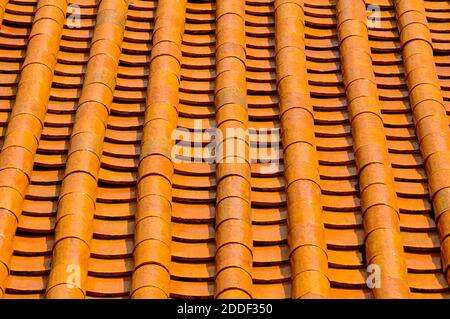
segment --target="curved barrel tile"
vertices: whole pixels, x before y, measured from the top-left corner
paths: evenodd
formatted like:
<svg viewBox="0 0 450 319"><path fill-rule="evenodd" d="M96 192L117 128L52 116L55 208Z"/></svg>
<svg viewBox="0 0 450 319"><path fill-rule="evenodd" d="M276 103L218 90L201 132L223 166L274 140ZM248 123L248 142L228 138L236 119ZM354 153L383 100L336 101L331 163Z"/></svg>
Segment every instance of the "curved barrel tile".
<svg viewBox="0 0 450 319"><path fill-rule="evenodd" d="M5 12L7 4L8 4L9 0L1 0L0 3L0 26L1 26Z"/></svg>
<svg viewBox="0 0 450 319"><path fill-rule="evenodd" d="M431 144L428 135L445 142L445 114L450 98L448 29L450 9L444 0L398 2L394 0L366 0L366 8L354 1L343 24L341 12L350 9L333 0L248 0L217 6L217 0L188 0L183 11L167 10L167 2L154 0L132 1L128 5L121 52L108 45L94 61L98 69L107 64L107 72L92 72L91 54L100 41L94 40L96 21L101 20L100 6L108 1L76 0L68 6L59 46L39 141L19 219L3 209L0 219L3 228L1 258L10 261L7 267L0 262L5 298L43 298L47 297L100 298L154 297L189 298L237 297L270 298L371 298L381 296L367 287L369 255L386 237L378 231L365 251L366 229L398 225L402 245L385 247L388 254L402 247L405 254L395 257L398 266L404 259L411 298L448 298L446 185L442 180L446 175L445 143ZM9 118L18 89L38 1L7 1L0 33L0 144L4 144ZM216 159L211 147L216 126L248 128L248 137L229 138L250 151L239 165L230 164L225 168L204 161ZM382 160L387 157L392 168L389 176L356 169L361 159L361 135L366 131L381 149ZM145 150L156 153L140 159L143 140L151 140L150 126L160 131L159 115L176 128L177 161L166 160L168 131L161 146L155 139L146 143ZM398 220L375 220L370 201L385 203L387 195L398 204ZM162 42L157 8L184 19L178 35L166 33ZM80 191L93 200L83 214L62 214L74 211L66 198L80 197ZM149 85L155 100L179 101L175 110L152 103L158 115L149 111ZM356 94L366 96L366 115L355 113L362 106L350 98ZM74 189L70 177L84 175L93 176ZM351 86L351 76L367 80L377 85ZM152 62L152 50L161 69L173 72L159 77ZM103 154L75 162L75 155L91 151ZM371 21L367 34L361 26L365 8ZM237 13L236 18L216 18L216 11ZM117 40L119 29L100 28ZM222 174L236 176L232 183L222 183ZM86 152L70 150L75 140ZM66 276L70 286L53 284ZM384 185L389 185L389 192L374 194ZM88 138L86 132L98 132L96 140ZM153 33L163 45L152 45ZM85 96L94 98L78 108ZM226 202L217 216L216 204ZM364 46L371 59L359 54ZM66 266L77 255L81 262ZM97 101L112 100L101 108ZM120 10L108 12L116 19ZM438 81L433 81L433 62ZM367 118L375 125L365 128ZM374 159L378 152L362 159ZM71 166L77 172L65 174Z"/></svg>
<svg viewBox="0 0 450 319"><path fill-rule="evenodd" d="M137 191L137 207L135 221L135 245L133 254L135 266L131 287L131 298L168 298L170 293L171 229L172 203L172 178L174 170L172 160L172 147L174 143L171 136L177 126L179 95L181 48L182 37L184 33L186 10L186 0L171 0L158 3L153 34L145 117L138 170Z"/></svg>
<svg viewBox="0 0 450 319"><path fill-rule="evenodd" d="M31 32L28 41L27 53L23 64L15 102L11 113L0 156L0 206L2 210L2 222L0 226L0 231L3 235L0 243L2 254L0 258L0 290L3 295L9 268L9 264L12 252L12 241L17 225L18 219L22 212L23 201L29 185L34 160L41 134L50 95L51 84L62 32L67 4L67 0L42 0L38 2Z"/></svg>
<svg viewBox="0 0 450 319"><path fill-rule="evenodd" d="M220 136L217 141L216 158L217 165L216 178L217 187L216 208L216 256L215 298L251 298L253 287L252 276L253 244L251 222L251 184L249 158L249 147L247 135L248 115L247 109L246 76L245 0L218 0L216 4L216 70L215 93L216 123Z"/></svg>
<svg viewBox="0 0 450 319"><path fill-rule="evenodd" d="M289 241L291 253L292 298L326 297L329 295L328 262L322 213L320 177L319 173L314 134L314 116L307 79L306 68L306 59L304 37L304 1L278 0L275 3L275 30L278 89L280 97L280 113L284 158L289 225ZM285 35L285 30L290 30L289 37Z"/></svg>
<svg viewBox="0 0 450 319"><path fill-rule="evenodd" d="M396 14L402 48L402 52L411 105L415 121L416 130L427 175L430 195L433 204L435 220L441 240L441 250L443 265L443 270L447 275L447 281L450 282L449 268L450 264L450 222L449 203L450 181L448 177L450 170L450 134L443 96L434 61L432 36L428 24L423 1L400 0L395 2Z"/></svg>
<svg viewBox="0 0 450 319"><path fill-rule="evenodd" d="M361 199L361 207L366 239L367 265L379 265L381 279L380 286L373 288L375 298L406 298L410 295L402 239L400 235L399 212L393 177L379 105L377 88L372 67L372 61L367 32L365 3L361 0L351 4L345 1L337 1L338 17L338 33L340 45L343 79L346 89L355 153L355 159L358 167Z"/></svg>
<svg viewBox="0 0 450 319"><path fill-rule="evenodd" d="M91 242L93 233L93 220L97 195L97 182L103 148L103 141L115 87L115 82L127 13L127 1L103 0L99 6L94 33L90 48L90 53L78 108L69 147L65 173L60 191L55 231L55 244L53 250L53 260L46 294L47 298L81 298L85 296ZM75 272L80 277L76 282L69 281L68 277Z"/></svg>

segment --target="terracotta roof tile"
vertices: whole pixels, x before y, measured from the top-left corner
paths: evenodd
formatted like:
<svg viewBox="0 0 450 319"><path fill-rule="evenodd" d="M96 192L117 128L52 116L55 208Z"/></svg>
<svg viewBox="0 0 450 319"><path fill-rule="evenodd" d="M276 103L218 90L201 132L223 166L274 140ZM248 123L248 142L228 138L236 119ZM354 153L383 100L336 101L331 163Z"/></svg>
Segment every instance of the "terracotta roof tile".
<svg viewBox="0 0 450 319"><path fill-rule="evenodd" d="M449 150L450 8L445 0L180 0L73 0L0 0L0 293L6 298L448 298L450 277Z"/></svg>
<svg viewBox="0 0 450 319"><path fill-rule="evenodd" d="M219 0L216 4L216 44L215 48L216 72L214 102L215 100L215 118L217 127L220 134L217 138L216 160L217 164L216 171L216 216L215 229L216 245L215 262L216 266L215 285L215 298L244 298L253 297L253 276L252 269L254 230L251 225L251 204L254 196L251 190L251 171L250 164L249 141L246 135L249 116L247 107L246 58L246 48L245 3L240 0Z"/></svg>
<svg viewBox="0 0 450 319"><path fill-rule="evenodd" d="M173 146L172 133L176 128L177 124L178 112L182 38L184 33L186 1L171 0L160 3L156 11L147 92L147 97L140 150L138 154L139 158L137 181L137 202L135 222L135 240L133 253L135 264L130 294L132 298L161 298L170 296L170 269L172 232L171 218L172 214L172 177L174 173L171 152Z"/></svg>
<svg viewBox="0 0 450 319"><path fill-rule="evenodd" d="M304 6L303 1L285 1L281 0L274 3L275 21L275 46L277 79L279 96L280 118L282 134L283 150L289 224L289 237L292 280L292 297L296 298L309 297L327 297L329 293L328 262L322 212L321 187L318 160L314 135L314 115L306 73L306 65L304 21ZM290 30L289 35L284 35L283 30ZM301 131L297 130L299 126L303 127Z"/></svg>
<svg viewBox="0 0 450 319"><path fill-rule="evenodd" d="M8 128L5 134L0 159L0 170L1 190L0 207L2 207L2 231L3 235L2 246L2 269L9 269L9 264L12 253L12 238L16 230L18 219L22 212L23 201L27 192L33 167L33 162L37 149L43 125L49 99L54 67L56 63L56 57L58 53L67 4L66 0L56 1L40 1L36 7L34 23L29 35L27 50L21 69L21 73L14 105L9 118ZM3 270L0 282L1 293L3 294L7 275Z"/></svg>
<svg viewBox="0 0 450 319"><path fill-rule="evenodd" d="M450 154L448 121L440 85L433 58L433 44L430 31L427 22L427 16L423 4L405 0L396 2L396 11L405 68L405 73L410 94L410 101L415 123L417 137L428 178L428 186L434 209L434 217L442 243L441 251L443 260L443 269L449 280L450 250L446 241L450 231L447 202L450 183L446 177L450 167Z"/></svg>
<svg viewBox="0 0 450 319"><path fill-rule="evenodd" d="M90 46L90 53L71 137L64 176L59 194L58 208L57 212L52 264L46 295L49 298L67 298L84 296L89 257L89 250L93 233L93 221L96 200L99 195L97 189L97 183L103 148L103 141L113 96L127 10L127 1L106 1L101 2L98 10L95 28ZM72 286L66 285L67 269L76 263L81 276L79 282L72 282Z"/></svg>
<svg viewBox="0 0 450 319"><path fill-rule="evenodd" d="M359 177L359 188L361 199L361 210L365 233L366 249L366 258L369 266L376 265L381 269L381 285L373 290L375 297L384 298L406 298L409 294L406 273L406 267L400 233L399 214L397 199L385 135L383 128L383 121L378 103L379 98L377 90L377 85L371 65L371 51L369 47L365 5L363 1L352 3L338 0L337 7L338 33L340 44L343 80L346 91L350 119L352 127L353 146Z"/></svg>

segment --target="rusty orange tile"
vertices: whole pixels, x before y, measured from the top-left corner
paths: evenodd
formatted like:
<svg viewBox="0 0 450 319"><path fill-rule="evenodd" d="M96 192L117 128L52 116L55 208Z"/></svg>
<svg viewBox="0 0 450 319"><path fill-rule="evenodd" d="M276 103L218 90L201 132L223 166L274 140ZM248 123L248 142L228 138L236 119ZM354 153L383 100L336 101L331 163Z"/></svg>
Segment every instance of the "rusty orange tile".
<svg viewBox="0 0 450 319"><path fill-rule="evenodd" d="M447 1L401 0L242 0L174 1L78 0L79 13L64 0L0 1L0 103L0 296L11 298L448 298L450 277L449 152L448 124L450 77L450 13ZM367 285L372 270L380 270L381 289ZM245 134L224 136L231 128ZM243 152L232 152L238 144Z"/></svg>

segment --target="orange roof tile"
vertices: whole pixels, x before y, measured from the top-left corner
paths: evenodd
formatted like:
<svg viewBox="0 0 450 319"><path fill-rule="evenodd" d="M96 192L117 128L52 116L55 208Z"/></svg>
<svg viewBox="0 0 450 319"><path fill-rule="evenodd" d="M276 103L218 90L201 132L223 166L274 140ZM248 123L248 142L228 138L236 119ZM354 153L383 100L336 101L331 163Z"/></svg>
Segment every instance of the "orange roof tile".
<svg viewBox="0 0 450 319"><path fill-rule="evenodd" d="M307 76L305 45L304 5L302 1L292 1L278 0L274 2L275 24L275 45L276 67L283 149L283 158L285 174L285 187L287 195L287 205L289 224L289 232L288 239L290 251L292 286L292 297L327 297L329 293L328 260L323 219L319 166L314 135L314 116ZM287 35L284 30L291 30Z"/></svg>
<svg viewBox="0 0 450 319"><path fill-rule="evenodd" d="M130 294L131 298L166 298L170 296L171 252L171 243L172 227L171 223L172 197L172 179L174 172L171 153L173 147L172 132L177 128L179 95L182 36L184 32L186 1L169 0L161 3L156 10L149 75L147 90L147 97L139 157L137 177L137 204L135 220L134 267Z"/></svg>
<svg viewBox="0 0 450 319"><path fill-rule="evenodd" d="M446 298L450 297L450 139L447 115L450 101L450 8L445 0L165 0L0 0L0 296L6 298Z"/></svg>
<svg viewBox="0 0 450 319"><path fill-rule="evenodd" d="M407 272L400 232L399 212L393 174L386 143L386 139L378 99L377 85L372 67L371 52L368 40L368 34L365 5L363 1L351 2L337 1L337 16L338 36L340 44L341 65L348 106L350 120L352 129L353 147L359 178L359 189L361 201L361 215L364 226L367 264L378 266L381 273L379 285L375 285L373 291L375 297L382 298L407 298L409 294L407 279Z"/></svg>

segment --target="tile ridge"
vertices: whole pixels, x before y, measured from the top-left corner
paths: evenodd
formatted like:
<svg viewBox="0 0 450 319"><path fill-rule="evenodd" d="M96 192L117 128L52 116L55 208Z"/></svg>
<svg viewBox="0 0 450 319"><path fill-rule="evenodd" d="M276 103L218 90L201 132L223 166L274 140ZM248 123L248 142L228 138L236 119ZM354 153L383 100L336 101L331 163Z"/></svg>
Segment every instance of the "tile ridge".
<svg viewBox="0 0 450 319"><path fill-rule="evenodd" d="M441 252L443 264L443 270L450 284L450 158L450 136L448 120L434 61L431 34L425 12L423 0L395 0L396 14L400 36L405 72L418 140L427 175L430 195L433 204L435 219L441 242Z"/></svg>
<svg viewBox="0 0 450 319"><path fill-rule="evenodd" d="M47 109L53 77L53 71L57 61L56 57L58 52L64 23L67 0L39 0L37 6L32 28L28 41L28 45L24 63L23 63L15 101L10 117L0 157L0 233L2 237L0 241L0 296L3 295L9 271L9 265L13 250L12 242L16 231L19 216L21 215L23 202L28 189L35 156L42 131L45 116Z"/></svg>
<svg viewBox="0 0 450 319"><path fill-rule="evenodd" d="M93 233L93 221L97 196L97 182L103 148L103 142L116 82L116 77L127 16L128 0L102 0L99 6L93 37L90 48L90 56L88 62L71 137L65 172L60 192L56 220L52 264L46 294L46 298L85 298L90 250L90 245ZM69 276L74 274L78 275L76 279Z"/></svg>
<svg viewBox="0 0 450 319"><path fill-rule="evenodd" d="M285 169L289 233L288 238L290 249L292 287L291 298L325 298L329 295L328 262L324 225L322 218L322 209L320 179L314 132L314 117L308 84L304 36L304 4L302 0L275 0L275 44L277 83L280 99L280 117ZM289 36L284 32L289 29Z"/></svg>
<svg viewBox="0 0 450 319"><path fill-rule="evenodd" d="M131 298L168 298L170 294L171 229L172 201L172 178L174 170L172 156L172 149L173 143L172 134L177 128L181 61L181 49L186 13L186 0L169 0L158 2L155 19L147 95L144 126L142 137L141 151L138 169L137 194L137 208L135 222L134 272L132 277Z"/></svg>
<svg viewBox="0 0 450 319"><path fill-rule="evenodd" d="M399 212L392 168L390 163L384 127L379 104L377 86L373 72L366 20L366 8L363 0L350 2L341 0L337 2L337 12L338 34L340 45L342 73L345 86L352 129L355 159L359 175L359 185L361 201L361 211L365 233L368 272L379 270L380 283L371 287L375 298L408 298L410 293L407 277L407 271L402 241L400 233Z"/></svg>
<svg viewBox="0 0 450 319"><path fill-rule="evenodd" d="M246 66L245 2L244 0L218 0L216 6L216 68L215 93L216 123L220 136L216 145L216 181L217 185L216 212L216 251L215 262L216 266L215 293L215 298L251 298L253 285L252 278L252 262L253 258L252 249L251 192L251 174L249 158L249 143L247 133L248 114L247 109ZM228 148L231 143L233 147Z"/></svg>

